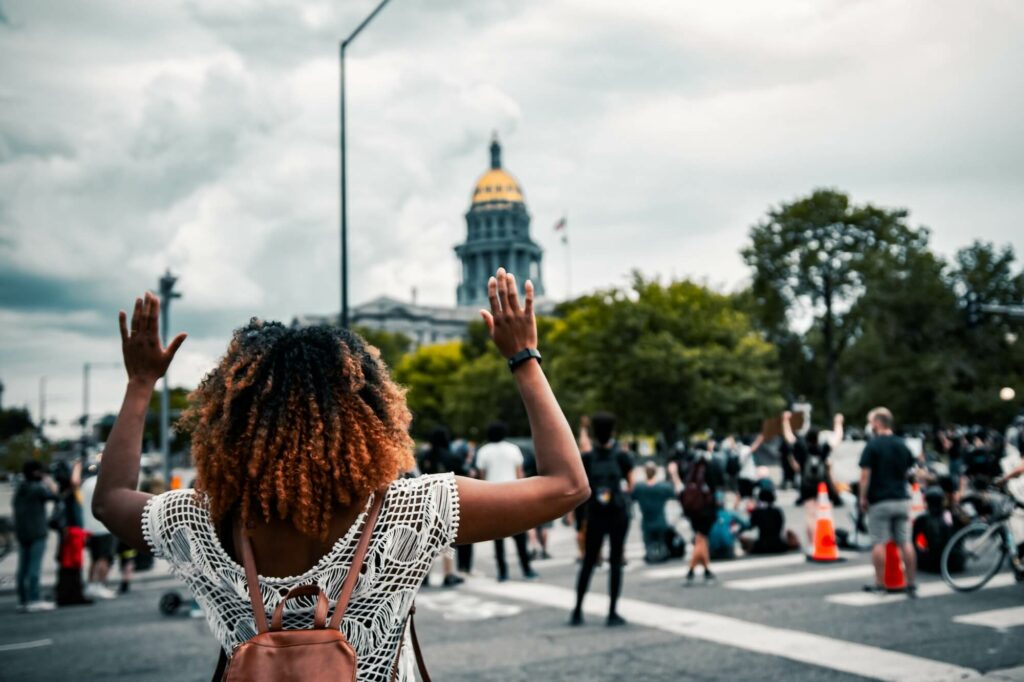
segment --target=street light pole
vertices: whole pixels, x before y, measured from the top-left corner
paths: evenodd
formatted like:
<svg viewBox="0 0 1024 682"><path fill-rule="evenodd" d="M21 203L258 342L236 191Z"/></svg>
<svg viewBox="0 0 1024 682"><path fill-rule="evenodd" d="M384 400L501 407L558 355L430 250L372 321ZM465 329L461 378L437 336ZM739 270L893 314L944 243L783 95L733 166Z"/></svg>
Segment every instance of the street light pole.
<svg viewBox="0 0 1024 682"><path fill-rule="evenodd" d="M160 438L161 450L164 466L164 481L169 487L171 480L171 464L169 442L169 384L168 373L164 373L161 397L160 426ZM161 342L163 346L167 346L170 304L173 299L182 297L180 293L173 290L178 277L172 275L168 269L159 281L159 292L161 300Z"/></svg>
<svg viewBox="0 0 1024 682"><path fill-rule="evenodd" d="M390 0L382 0L376 7L339 46L339 106L340 140L339 152L340 178L340 286L341 307L339 323L342 328L347 328L349 324L348 281L347 211L347 178L346 145L345 66L346 48L375 17Z"/></svg>

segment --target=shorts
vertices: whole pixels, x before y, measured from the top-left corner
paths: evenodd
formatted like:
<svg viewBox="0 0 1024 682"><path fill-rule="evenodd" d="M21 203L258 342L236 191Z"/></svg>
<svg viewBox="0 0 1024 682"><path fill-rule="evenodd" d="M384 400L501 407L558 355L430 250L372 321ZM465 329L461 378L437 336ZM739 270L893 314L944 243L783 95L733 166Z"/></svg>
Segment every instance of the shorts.
<svg viewBox="0 0 1024 682"><path fill-rule="evenodd" d="M885 500L873 503L868 508L868 527L872 542L874 545L884 544L891 540L898 545L908 544L910 540L910 501L905 499L898 500Z"/></svg>
<svg viewBox="0 0 1024 682"><path fill-rule="evenodd" d="M114 536L108 532L104 534L94 534L89 536L88 543L88 547L91 559L94 562L101 560L112 561L114 556L115 540Z"/></svg>
<svg viewBox="0 0 1024 682"><path fill-rule="evenodd" d="M753 479L745 478L739 478L737 482L738 490L738 495L742 498L751 498L754 494L755 482Z"/></svg>
<svg viewBox="0 0 1024 682"><path fill-rule="evenodd" d="M717 510L713 508L709 511L705 510L692 515L685 515L690 523L693 531L697 534L708 537L713 526L717 518Z"/></svg>

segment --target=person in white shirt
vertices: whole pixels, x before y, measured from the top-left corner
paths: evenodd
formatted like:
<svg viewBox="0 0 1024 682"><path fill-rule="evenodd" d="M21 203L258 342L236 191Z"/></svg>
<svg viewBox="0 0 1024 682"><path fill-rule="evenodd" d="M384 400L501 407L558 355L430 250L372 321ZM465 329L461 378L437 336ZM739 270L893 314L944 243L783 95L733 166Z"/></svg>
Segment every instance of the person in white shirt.
<svg viewBox="0 0 1024 682"><path fill-rule="evenodd" d="M115 592L106 587L105 583L113 560L117 540L110 532L92 513L92 502L98 476L90 476L84 480L81 487L83 516L83 529L89 534L87 542L91 560L88 576L88 582L84 590L85 597L93 599L112 599L116 596Z"/></svg>
<svg viewBox="0 0 1024 682"><path fill-rule="evenodd" d="M487 443L478 450L476 463L482 479L489 482L509 482L523 477L523 467L524 457L519 447L505 440L507 435L507 426L501 422L493 422L487 429ZM524 531L513 536L524 579L533 580L539 576L531 569L527 544L527 535ZM504 538L494 539L495 555L498 571L497 580L502 582L508 579L508 570L504 550Z"/></svg>

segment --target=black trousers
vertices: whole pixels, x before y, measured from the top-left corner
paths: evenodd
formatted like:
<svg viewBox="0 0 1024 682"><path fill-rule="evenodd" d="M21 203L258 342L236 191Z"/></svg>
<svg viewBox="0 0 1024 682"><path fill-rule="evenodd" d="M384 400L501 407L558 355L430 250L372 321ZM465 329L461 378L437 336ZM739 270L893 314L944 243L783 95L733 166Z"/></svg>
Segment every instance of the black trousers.
<svg viewBox="0 0 1024 682"><path fill-rule="evenodd" d="M617 508L605 509L592 509L588 511L585 539L585 552L577 582L577 598L576 609L581 610L584 597L589 588L591 577L598 560L605 537L608 537L610 546L609 561L609 595L610 601L609 614L615 613L622 585L622 571L625 541L628 529L629 518L626 510Z"/></svg>
<svg viewBox="0 0 1024 682"><path fill-rule="evenodd" d="M526 533L521 533L513 536L517 551L521 568L524 575L529 574L531 570L530 562L527 545L527 537ZM495 554L499 578L508 578L508 570L505 555L503 538L494 540Z"/></svg>
<svg viewBox="0 0 1024 682"><path fill-rule="evenodd" d="M468 573L472 571L473 548L473 544L468 544L464 545L459 545L456 547L457 561L457 570Z"/></svg>

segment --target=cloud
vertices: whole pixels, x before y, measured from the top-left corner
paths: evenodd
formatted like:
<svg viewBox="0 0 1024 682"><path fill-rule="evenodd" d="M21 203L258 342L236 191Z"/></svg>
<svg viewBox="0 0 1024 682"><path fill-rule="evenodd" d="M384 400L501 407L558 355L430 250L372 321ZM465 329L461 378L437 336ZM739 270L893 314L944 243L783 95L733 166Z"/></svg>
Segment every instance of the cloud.
<svg viewBox="0 0 1024 682"><path fill-rule="evenodd" d="M747 275L738 255L748 228L769 206L825 184L849 190L856 200L908 207L946 253L977 237L1023 246L1017 224L1021 209L1024 91L1009 86L1024 55L1024 9L1010 3L746 2L555 0L544 3L440 0L391 3L347 51L351 300L358 302L384 293L404 297L415 287L423 301L452 304L458 275L451 247L463 238L470 188L486 167L488 138L498 130L507 166L525 188L535 238L546 248L545 271L549 294L576 292L623 281L629 271L704 278L723 289L738 286ZM27 401L47 353L79 357L106 351L112 316L171 267L185 296L174 304L174 324L191 332L189 368L175 371L193 381L250 315L286 320L297 314L336 312L338 305L338 44L377 3L373 0L234 0L223 2L114 3L106 0L54 3L7 0L0 12L0 317L18 325L4 333L0 367L9 395ZM571 261L550 226L564 214L569 218ZM69 360L68 386L75 384L80 360Z"/></svg>

